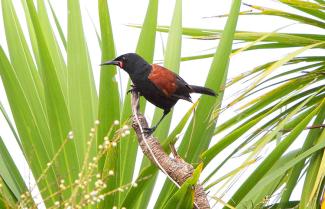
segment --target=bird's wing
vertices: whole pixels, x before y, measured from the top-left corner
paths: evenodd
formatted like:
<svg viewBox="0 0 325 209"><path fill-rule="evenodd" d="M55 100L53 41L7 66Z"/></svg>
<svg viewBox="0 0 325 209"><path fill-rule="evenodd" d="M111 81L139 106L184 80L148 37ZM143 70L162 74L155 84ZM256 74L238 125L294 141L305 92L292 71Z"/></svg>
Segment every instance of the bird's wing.
<svg viewBox="0 0 325 209"><path fill-rule="evenodd" d="M178 99L180 99L188 101L192 103L191 97L189 93L192 92L190 85L185 82L181 77L177 75L176 78L176 84L177 88L173 95L172 96Z"/></svg>
<svg viewBox="0 0 325 209"><path fill-rule="evenodd" d="M155 64L152 65L152 70L149 75L148 78L154 85L168 97L169 97L172 95L173 95L177 88L177 84L176 81L177 75L171 71L166 68L163 67Z"/></svg>
<svg viewBox="0 0 325 209"><path fill-rule="evenodd" d="M153 64L152 66L152 70L148 77L149 80L160 90L168 97L173 97L173 98L186 100L190 102L192 102L189 93L192 91L190 85L189 85L178 75L171 71L166 68L159 65Z"/></svg>

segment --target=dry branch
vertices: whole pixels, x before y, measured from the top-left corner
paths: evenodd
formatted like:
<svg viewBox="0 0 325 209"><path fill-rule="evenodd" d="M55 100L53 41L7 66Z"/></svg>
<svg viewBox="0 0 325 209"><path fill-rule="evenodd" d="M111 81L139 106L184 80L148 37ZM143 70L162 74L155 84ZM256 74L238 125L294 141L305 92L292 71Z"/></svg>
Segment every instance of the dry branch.
<svg viewBox="0 0 325 209"><path fill-rule="evenodd" d="M158 140L153 136L149 134L143 132L144 128L148 128L148 124L145 118L139 111L139 95L136 91L132 91L132 101L131 99L133 116L132 121L132 126L136 132L139 144L144 154L148 157L150 161L158 167L176 186L180 187L186 180L192 176L194 169L192 165L186 162L177 154L176 150L172 148L173 154L175 158L171 158L163 149ZM194 188L195 192L194 201L195 208L202 209L210 209L209 202L208 204L207 196L204 191L203 187L198 183Z"/></svg>

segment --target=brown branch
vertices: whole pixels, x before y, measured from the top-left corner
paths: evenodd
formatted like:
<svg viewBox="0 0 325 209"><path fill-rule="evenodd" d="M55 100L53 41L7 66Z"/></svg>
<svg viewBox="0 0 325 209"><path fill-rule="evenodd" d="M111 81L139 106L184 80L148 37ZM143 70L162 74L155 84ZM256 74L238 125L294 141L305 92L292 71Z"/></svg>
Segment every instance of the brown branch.
<svg viewBox="0 0 325 209"><path fill-rule="evenodd" d="M316 129L320 129L325 128L325 124L321 124L317 125L314 125L305 127L304 130ZM283 129L279 131L285 133L292 131L294 129L292 128L288 129ZM267 131L270 132L268 131L273 131L276 129L258 129L258 131L264 131L262 132Z"/></svg>
<svg viewBox="0 0 325 209"><path fill-rule="evenodd" d="M153 136L149 134L143 132L143 128L148 128L148 124L145 118L139 111L139 97L138 92L132 91L132 101L131 99L133 116L132 119L132 126L136 132L139 144L144 154L148 157L150 161L158 167L176 186L180 187L186 180L192 176L194 169L192 165L184 161L178 154L172 144L171 149L175 158L171 158L163 149L158 140ZM210 209L209 203L206 195L202 186L199 183L194 186L195 193L194 200L194 204L195 208L202 209Z"/></svg>
<svg viewBox="0 0 325 209"><path fill-rule="evenodd" d="M319 124L321 125L317 125L307 126L304 130L312 129L325 128L325 124ZM280 131L282 132L289 132L293 130L293 128L289 129L284 129Z"/></svg>

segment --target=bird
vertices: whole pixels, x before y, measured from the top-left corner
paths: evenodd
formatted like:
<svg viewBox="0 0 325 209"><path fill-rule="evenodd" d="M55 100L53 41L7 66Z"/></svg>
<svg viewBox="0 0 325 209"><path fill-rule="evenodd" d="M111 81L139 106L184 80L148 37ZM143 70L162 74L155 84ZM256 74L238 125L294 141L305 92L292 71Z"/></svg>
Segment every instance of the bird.
<svg viewBox="0 0 325 209"><path fill-rule="evenodd" d="M157 107L163 109L163 115L154 127L144 129L145 132L150 134L154 132L165 117L170 112L172 108L180 99L192 102L190 93L197 93L216 97L217 95L212 89L204 87L189 84L177 74L166 68L157 64L149 64L146 60L136 53L127 53L117 57L113 60L107 61L101 64L102 66L109 65L115 65L127 72L133 84L130 91L136 91L148 101Z"/></svg>

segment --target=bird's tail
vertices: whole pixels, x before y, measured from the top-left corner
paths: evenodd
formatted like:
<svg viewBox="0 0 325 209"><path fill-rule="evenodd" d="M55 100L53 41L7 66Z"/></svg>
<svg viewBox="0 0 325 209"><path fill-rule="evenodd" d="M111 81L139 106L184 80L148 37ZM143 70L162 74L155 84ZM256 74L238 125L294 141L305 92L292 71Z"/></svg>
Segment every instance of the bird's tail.
<svg viewBox="0 0 325 209"><path fill-rule="evenodd" d="M190 85L190 86L193 91L193 93L197 93L204 94L212 96L216 96L217 94L211 89L204 87L192 85Z"/></svg>

